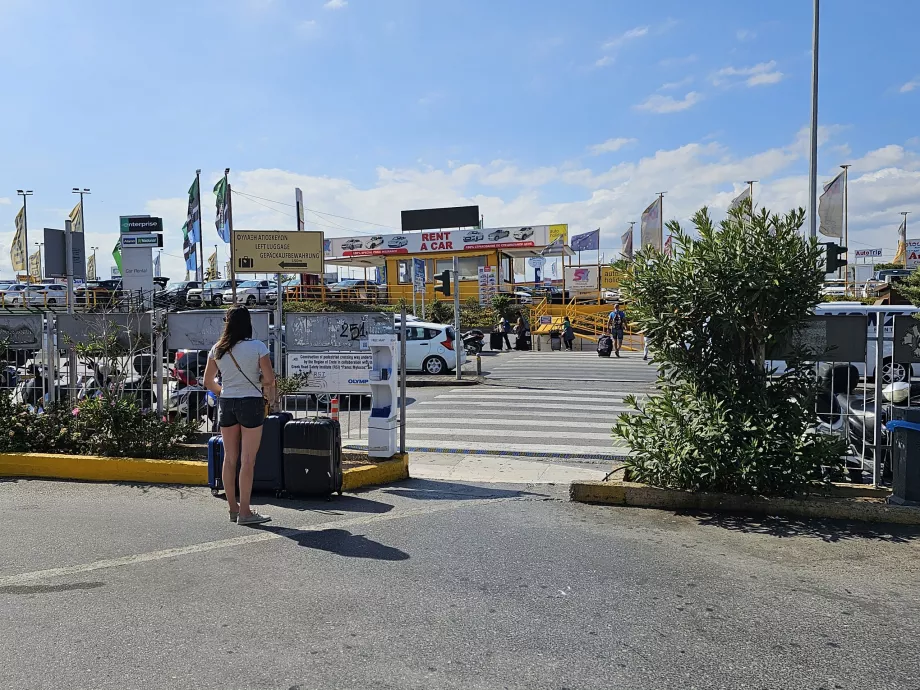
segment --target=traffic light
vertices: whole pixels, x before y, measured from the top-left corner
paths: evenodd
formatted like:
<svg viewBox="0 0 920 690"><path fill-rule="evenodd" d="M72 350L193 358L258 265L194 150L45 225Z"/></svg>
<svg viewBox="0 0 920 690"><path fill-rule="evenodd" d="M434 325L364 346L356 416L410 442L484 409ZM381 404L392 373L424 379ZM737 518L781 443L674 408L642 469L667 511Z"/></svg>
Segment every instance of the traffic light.
<svg viewBox="0 0 920 690"><path fill-rule="evenodd" d="M451 270L446 270L434 276L435 284L434 291L442 293L445 296L451 296Z"/></svg>
<svg viewBox="0 0 920 690"><path fill-rule="evenodd" d="M847 265L847 260L843 256L847 251L847 247L831 242L824 243L826 248L825 263L825 274L837 273L838 269Z"/></svg>

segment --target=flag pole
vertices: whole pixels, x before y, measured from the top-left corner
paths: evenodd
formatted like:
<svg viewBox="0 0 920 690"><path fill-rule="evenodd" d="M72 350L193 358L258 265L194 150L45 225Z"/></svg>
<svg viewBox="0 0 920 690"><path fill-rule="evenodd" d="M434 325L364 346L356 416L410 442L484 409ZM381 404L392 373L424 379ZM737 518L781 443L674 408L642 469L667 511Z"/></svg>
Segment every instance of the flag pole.
<svg viewBox="0 0 920 690"><path fill-rule="evenodd" d="M199 249L201 270L200 275L200 279L203 283L205 277L203 246L203 229L204 229L201 200L200 169L196 169L196 178L197 196L198 212L199 234Z"/></svg>
<svg viewBox="0 0 920 690"><path fill-rule="evenodd" d="M817 190L818 122L818 86L819 22L819 0L814 0L813 13L812 75L811 105L810 144L809 179L809 193L808 208L810 237L817 238L817 208L816 204Z"/></svg>
<svg viewBox="0 0 920 690"><path fill-rule="evenodd" d="M904 248L904 262L905 268L907 265L906 242L907 234L907 217L910 212L909 211L901 212L901 214L903 217L903 222L905 243ZM900 244L900 237L899 242Z"/></svg>
<svg viewBox="0 0 920 690"><path fill-rule="evenodd" d="M845 250L848 246L848 169L851 165L848 164L839 166L844 170L844 212L843 217L844 235L843 242ZM845 282L845 292L848 288L847 279L848 271L845 265L839 268L842 271ZM844 258L848 259L848 248L844 254Z"/></svg>
<svg viewBox="0 0 920 690"><path fill-rule="evenodd" d="M225 167L225 173L224 178L226 182L226 220L230 234L230 272L231 290L233 305L235 305L237 300L235 274L234 249L232 219L232 198L230 185L228 179L230 169Z"/></svg>
<svg viewBox="0 0 920 690"><path fill-rule="evenodd" d="M668 192L659 192L659 219L660 223L659 234L659 248L662 252L664 248L663 231L663 196Z"/></svg>

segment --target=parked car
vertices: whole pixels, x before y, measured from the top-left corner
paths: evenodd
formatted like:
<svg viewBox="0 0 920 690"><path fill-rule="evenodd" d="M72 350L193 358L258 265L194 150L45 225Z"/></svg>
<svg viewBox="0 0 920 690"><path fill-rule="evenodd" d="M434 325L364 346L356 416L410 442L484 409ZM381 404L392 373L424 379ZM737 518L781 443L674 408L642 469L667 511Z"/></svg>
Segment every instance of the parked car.
<svg viewBox="0 0 920 690"><path fill-rule="evenodd" d="M533 236L534 234L534 229L531 227L522 227L514 232L514 239L519 241L523 241Z"/></svg>
<svg viewBox="0 0 920 690"><path fill-rule="evenodd" d="M472 230L467 233L463 238L463 242L478 242L483 241L484 237L483 233L477 230Z"/></svg>
<svg viewBox="0 0 920 690"><path fill-rule="evenodd" d="M4 295L4 304L12 306L49 306L66 305L68 301L67 285L57 284L46 284L44 285L30 285L19 291L9 292Z"/></svg>
<svg viewBox="0 0 920 690"><path fill-rule="evenodd" d="M375 282L355 279L346 279L333 284L326 289L331 295L340 299L347 299L352 298L364 300L370 299L376 299L379 287Z"/></svg>
<svg viewBox="0 0 920 690"><path fill-rule="evenodd" d="M503 229L498 229L488 234L488 239L494 242L509 237L510 231Z"/></svg>
<svg viewBox="0 0 920 690"><path fill-rule="evenodd" d="M109 279L105 280L89 281L75 289L75 304L85 306L110 306L116 302L122 290L122 283L120 279Z"/></svg>
<svg viewBox="0 0 920 690"><path fill-rule="evenodd" d="M277 287L276 282L267 280L248 280L239 284L236 289L236 300L237 304L244 304L247 306L254 306L258 304L267 304L267 295L270 290ZM227 303L232 303L233 298L232 289L227 289L223 295L223 301Z"/></svg>
<svg viewBox="0 0 920 690"><path fill-rule="evenodd" d="M404 236L397 236L392 238L388 241L387 246L391 248L399 248L406 247L408 243L408 239Z"/></svg>
<svg viewBox="0 0 920 690"><path fill-rule="evenodd" d="M299 277L295 277L282 283L282 288L284 291L285 299L290 299L293 293L290 289L299 287L301 282ZM277 302L279 289L276 287L269 290L266 295L266 303L270 305L275 305Z"/></svg>
<svg viewBox="0 0 920 690"><path fill-rule="evenodd" d="M5 305L5 297L7 293L17 293L23 291L30 285L26 283L5 283L0 286L0 299Z"/></svg>
<svg viewBox="0 0 920 690"><path fill-rule="evenodd" d="M373 236L368 240L365 245L367 249L373 249L383 245L384 241L383 237L378 235L379 236Z"/></svg>
<svg viewBox="0 0 920 690"><path fill-rule="evenodd" d="M154 301L156 306L165 307L183 307L187 306L187 296L190 290L195 289L199 289L202 285L197 281L179 281L165 290L155 295Z"/></svg>
<svg viewBox="0 0 920 690"><path fill-rule="evenodd" d="M514 299L523 304L529 304L533 302L533 288L522 286L516 286L513 293Z"/></svg>
<svg viewBox="0 0 920 690"><path fill-rule="evenodd" d="M457 367L458 353L461 366L466 360L466 353L461 342L457 348L458 341L453 326L412 320L407 317L406 324L406 371L418 371L433 375L445 374Z"/></svg>
<svg viewBox="0 0 920 690"><path fill-rule="evenodd" d="M361 241L357 239L349 239L342 243L343 249L350 251L361 249L363 245Z"/></svg>
<svg viewBox="0 0 920 690"><path fill-rule="evenodd" d="M222 306L224 299L224 293L232 288L233 282L229 280L222 280L209 281L202 287L189 289L185 298L188 306L195 307L206 305L217 307ZM236 279L235 282L238 287L244 281L240 279Z"/></svg>

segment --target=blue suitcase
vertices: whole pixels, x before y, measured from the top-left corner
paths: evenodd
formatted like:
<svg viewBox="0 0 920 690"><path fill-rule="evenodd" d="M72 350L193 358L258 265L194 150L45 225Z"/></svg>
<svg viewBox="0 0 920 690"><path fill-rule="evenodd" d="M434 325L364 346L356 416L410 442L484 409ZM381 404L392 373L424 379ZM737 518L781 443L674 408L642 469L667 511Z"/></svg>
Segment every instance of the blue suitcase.
<svg viewBox="0 0 920 690"><path fill-rule="evenodd" d="M260 447L256 457L253 484L253 492L266 492L280 496L284 490L283 453L283 437L285 425L294 418L291 413L278 413L270 415L265 419ZM213 496L223 489L222 474L223 456L224 458L222 437L214 437L208 441L208 480Z"/></svg>

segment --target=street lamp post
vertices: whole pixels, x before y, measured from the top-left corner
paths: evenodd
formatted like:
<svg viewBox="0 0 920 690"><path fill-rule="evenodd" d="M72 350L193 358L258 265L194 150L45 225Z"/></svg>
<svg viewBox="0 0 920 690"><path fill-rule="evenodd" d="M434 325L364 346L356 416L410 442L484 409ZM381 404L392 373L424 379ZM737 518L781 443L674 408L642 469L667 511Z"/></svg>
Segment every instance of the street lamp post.
<svg viewBox="0 0 920 690"><path fill-rule="evenodd" d="M84 200L83 196L91 194L90 189L86 188L78 188L74 187L76 188L72 188L72 193L79 194L80 198L80 226L81 232L85 232Z"/></svg>
<svg viewBox="0 0 920 690"><path fill-rule="evenodd" d="M93 261L94 273L91 279L93 280L98 280L98 267L96 261L97 261L96 256L96 251L100 248L97 246L93 246L91 249L93 253ZM88 276L87 279L90 279Z"/></svg>
<svg viewBox="0 0 920 690"><path fill-rule="evenodd" d="M816 206L817 190L818 118L818 62L819 40L819 0L814 0L813 15L812 77L811 107L810 148L809 183L809 197L808 204L810 237L817 238L817 210Z"/></svg>

